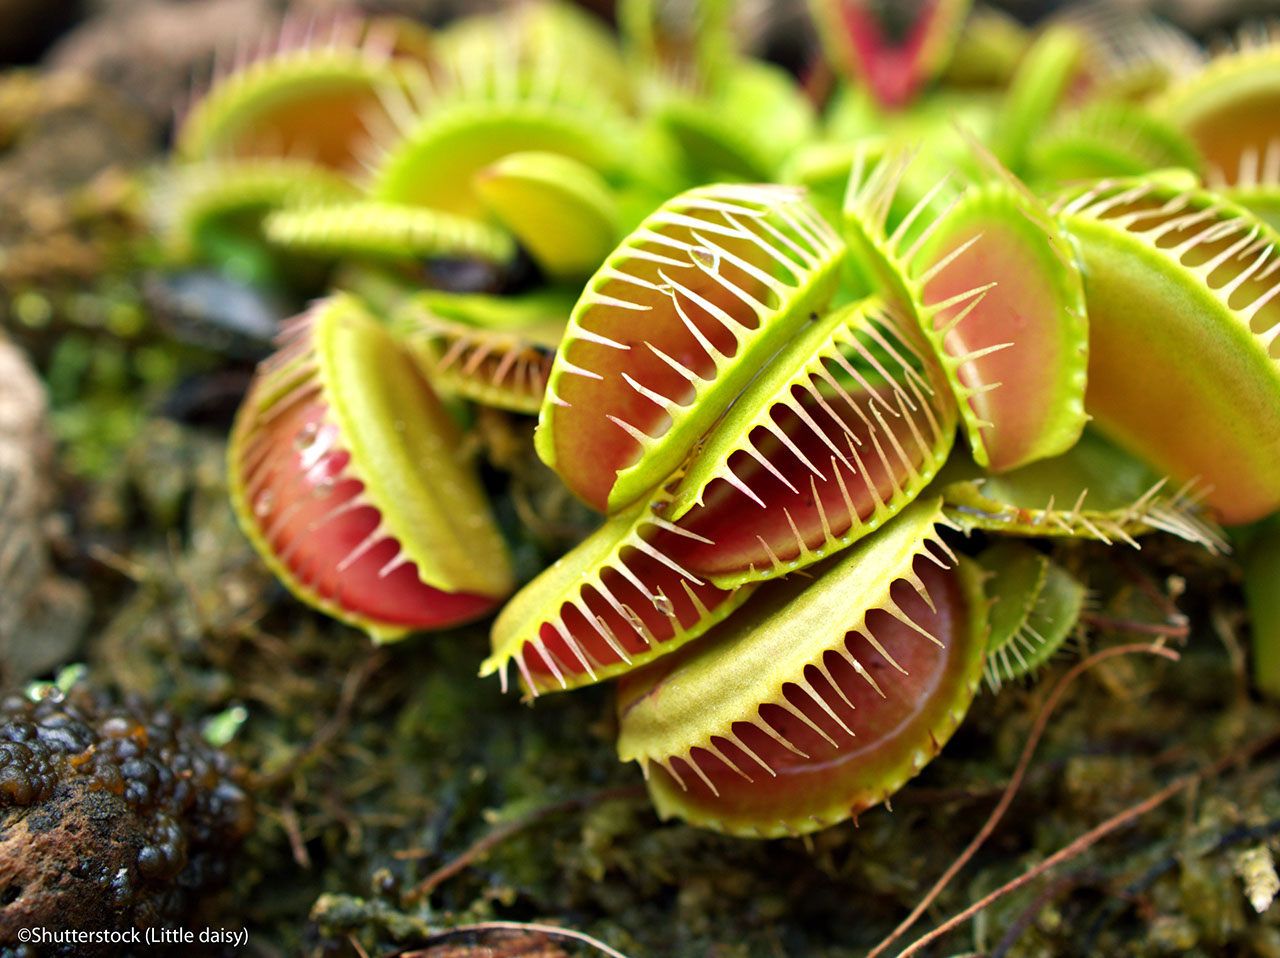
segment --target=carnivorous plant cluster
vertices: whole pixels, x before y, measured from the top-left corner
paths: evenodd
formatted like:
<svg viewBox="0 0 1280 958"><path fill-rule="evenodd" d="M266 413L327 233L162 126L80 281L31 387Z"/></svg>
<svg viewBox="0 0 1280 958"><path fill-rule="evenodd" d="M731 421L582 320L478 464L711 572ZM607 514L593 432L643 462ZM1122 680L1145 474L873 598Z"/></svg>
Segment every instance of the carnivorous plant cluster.
<svg viewBox="0 0 1280 958"><path fill-rule="evenodd" d="M881 802L932 758L959 724L985 673L992 686L1036 668L1076 627L1087 590L1055 557L1054 538L1088 538L1132 548L1156 530L1217 550L1240 545L1254 617L1256 683L1280 695L1280 623L1272 586L1280 561L1280 50L1261 32L1210 58L1174 28L1138 16L1065 18L1033 31L959 0L927 1L897 40L862 0L813 0L825 56L802 84L778 66L750 57L732 4L621 0L616 34L577 8L546 0L428 30L395 18L285 24L277 40L246 52L188 109L157 202L174 259L217 266L263 288L326 284L333 290L282 328L279 352L261 366L232 431L229 460L235 507L252 542L297 597L383 640L496 615L483 674L514 675L528 697L618 677L619 755L642 765L659 812L739 835L777 836L820 829ZM537 418L535 453L577 498L604 516L596 531L521 586L510 521L498 519L466 433L481 406Z"/></svg>

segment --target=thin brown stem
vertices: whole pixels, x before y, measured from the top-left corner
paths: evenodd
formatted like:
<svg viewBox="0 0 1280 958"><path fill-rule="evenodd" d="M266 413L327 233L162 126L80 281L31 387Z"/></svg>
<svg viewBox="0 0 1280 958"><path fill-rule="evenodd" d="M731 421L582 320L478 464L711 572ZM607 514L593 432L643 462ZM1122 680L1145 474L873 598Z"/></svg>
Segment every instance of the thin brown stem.
<svg viewBox="0 0 1280 958"><path fill-rule="evenodd" d="M905 919L868 954L867 958L876 958L913 925L983 844L999 823L1020 787L1032 757L1050 717L1068 686L1083 672L1106 659L1130 653L1142 653L1158 655L1174 661L1178 659L1178 653L1161 646L1150 644L1129 644L1101 650L1078 663L1059 681L1042 707L1029 734L1017 766L997 805L977 835L948 868Z"/></svg>
<svg viewBox="0 0 1280 958"><path fill-rule="evenodd" d="M1060 876L1044 888L1031 904L1009 925L1000 941L990 954L990 958L1004 958L1020 937L1033 922L1047 904L1059 896L1076 888L1099 883L1099 875L1096 870L1088 869Z"/></svg>
<svg viewBox="0 0 1280 958"><path fill-rule="evenodd" d="M1080 621L1095 628L1173 638L1186 638L1189 634L1189 626L1184 623L1158 623L1113 617L1099 614L1085 612L1080 615Z"/></svg>
<svg viewBox="0 0 1280 958"><path fill-rule="evenodd" d="M508 921L488 921L470 925L457 926L431 936L425 944L431 946L445 942L451 938L467 935L477 935L492 931L518 931L539 934L549 938L577 942L589 945L610 958L628 958L603 942L581 931L548 924ZM410 953L406 953L404 958L409 958Z"/></svg>
<svg viewBox="0 0 1280 958"><path fill-rule="evenodd" d="M1079 837L1036 866L992 892L918 939L900 953L896 958L907 958L980 912L993 902L1017 890L1058 865L1077 856L1107 835L1159 806L1169 799L1188 788L1220 773L1227 768L1280 741L1280 732L1272 732L1258 739L1229 756L1176 780L1147 798L1112 817Z"/></svg>

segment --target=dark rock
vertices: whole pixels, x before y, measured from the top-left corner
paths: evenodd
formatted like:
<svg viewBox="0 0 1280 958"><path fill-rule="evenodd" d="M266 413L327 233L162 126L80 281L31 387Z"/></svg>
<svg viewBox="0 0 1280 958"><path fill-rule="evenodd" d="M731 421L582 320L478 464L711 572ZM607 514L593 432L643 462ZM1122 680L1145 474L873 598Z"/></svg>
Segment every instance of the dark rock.
<svg viewBox="0 0 1280 958"><path fill-rule="evenodd" d="M137 703L121 706L78 686L65 697L58 691L36 701L15 693L0 701L0 955L16 946L19 928L58 930L108 929L117 931L179 925L190 918L204 895L225 883L230 858L252 824L251 807L231 760L163 710L150 710ZM80 955L144 953L147 948L122 949L118 943L43 945L40 955Z"/></svg>

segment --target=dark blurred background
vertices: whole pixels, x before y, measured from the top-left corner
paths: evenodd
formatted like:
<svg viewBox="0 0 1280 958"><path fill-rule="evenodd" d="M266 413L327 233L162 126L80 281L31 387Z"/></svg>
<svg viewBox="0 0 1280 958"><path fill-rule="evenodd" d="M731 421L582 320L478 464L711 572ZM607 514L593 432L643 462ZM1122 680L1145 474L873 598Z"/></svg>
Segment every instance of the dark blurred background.
<svg viewBox="0 0 1280 958"><path fill-rule="evenodd" d="M165 146L176 115L207 83L215 56L232 54L243 43L271 37L285 11L302 15L354 8L373 13L399 13L434 24L514 0L0 0L0 68L38 65L45 81L37 82L30 69L14 71L0 85L0 152L20 141L18 129L45 129L57 155L36 151L19 164L27 171L15 181L12 170L0 169L1 219L17 191L29 191L31 180L73 183L100 169L106 157L135 163ZM1228 32L1243 19L1258 16L1280 18L1279 0L987 0L1025 23L1034 23L1055 12L1088 6L1160 13L1205 40ZM818 50L805 0L738 0L753 52L800 70ZM909 22L912 8L924 0L871 0L879 4L890 31ZM71 113L93 118L76 151L67 148L67 136L56 128ZM576 0L605 18L611 18L615 0ZM679 11L688 0L658 0ZM48 176L50 164L64 171L59 177ZM31 125L33 116L44 116L43 124Z"/></svg>
<svg viewBox="0 0 1280 958"><path fill-rule="evenodd" d="M185 38L173 38L182 47L254 21L285 8L328 9L340 5L329 0L0 0L0 66L38 62L51 48L76 43L75 32L105 21L163 30L187 17L193 25ZM1280 15L1280 0L1111 0L1112 5L1153 10L1202 36L1251 16ZM408 13L430 22L440 22L458 13L495 5L494 0L377 0L358 5L364 8ZM1066 5L1060 0L999 0L992 5L1005 9L1025 22L1033 22ZM746 0L775 22L792 23L803 20L804 0ZM583 4L608 17L612 3L608 0L582 0ZM880 0L895 7L908 6L918 0ZM135 32L142 46L150 48L149 38Z"/></svg>

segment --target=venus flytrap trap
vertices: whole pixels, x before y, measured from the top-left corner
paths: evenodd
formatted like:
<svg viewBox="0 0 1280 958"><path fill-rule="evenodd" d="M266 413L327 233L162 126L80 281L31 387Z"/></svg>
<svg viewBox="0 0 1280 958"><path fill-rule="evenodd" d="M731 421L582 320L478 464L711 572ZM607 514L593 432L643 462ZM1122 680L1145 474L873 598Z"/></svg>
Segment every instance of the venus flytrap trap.
<svg viewBox="0 0 1280 958"><path fill-rule="evenodd" d="M430 56L430 38L412 21L392 18L370 20L336 15L327 22L299 17L283 23L277 35L241 52L224 68L216 68L207 94L197 97L180 123L174 150L182 160L221 159L304 158L317 165L352 175L358 170L359 151L371 113L380 110L384 87L401 85L425 66L424 59ZM326 118L323 124L314 121L316 115Z"/></svg>
<svg viewBox="0 0 1280 958"><path fill-rule="evenodd" d="M514 661L523 685L529 694L584 685L630 671L690 641L728 615L750 595L751 588L721 589L694 574L670 557L690 534L660 516L664 503L642 501L608 518L604 525L521 590L505 607L492 628L493 653L480 667L483 675L499 672L506 687L508 667Z"/></svg>
<svg viewBox="0 0 1280 958"><path fill-rule="evenodd" d="M280 354L264 365L233 429L230 458L236 508L249 537L296 596L384 641L497 613L483 670L533 697L619 677L620 757L641 763L659 813L738 835L785 836L827 827L885 800L937 753L961 721L984 673L991 689L1034 673L1079 626L1089 583L1078 562L1059 561L1079 538L1130 548L1159 531L1218 552L1243 542L1260 689L1276 693L1275 617L1265 599L1280 492L1280 269L1270 216L1280 175L1274 51L1254 42L1205 64L1187 38L1142 18L1117 26L1086 16L1033 34L961 2L928 3L897 45L858 0L812 4L838 78L825 112L815 111L792 77L739 51L732 5L712 0L675 11L636 0L620 8L620 41L576 9L533 3L424 34L389 20L349 32L305 65L306 45L282 44L198 105L173 181L191 180L174 230L208 258L227 248L203 238L236 223L272 256L309 257L345 286L286 327ZM533 449L602 524L516 592L510 545L525 532L496 522L464 436L471 403L539 419ZM339 140L307 140L327 89L368 106ZM358 73L360 84L306 78ZM241 192L214 187L221 168Z"/></svg>
<svg viewBox="0 0 1280 958"><path fill-rule="evenodd" d="M938 481L952 521L967 532L979 530L1012 536L1081 539L1138 546L1137 537L1159 530L1200 545L1213 552L1229 549L1221 531L1205 514L1194 482L1179 486L1115 446L1093 428L1086 428L1078 442L1068 452L997 475L986 473L962 455L952 456Z"/></svg>
<svg viewBox="0 0 1280 958"><path fill-rule="evenodd" d="M955 437L955 413L939 368L902 320L875 297L841 307L814 321L756 377L715 430L704 441L675 487L669 517L700 538L680 549L682 557L695 569L726 585L777 577L802 569L848 546L889 520L928 485L945 459Z"/></svg>
<svg viewBox="0 0 1280 958"><path fill-rule="evenodd" d="M389 89L399 88L424 71L429 42L423 29L410 21L392 18L368 20L337 16L323 20L298 17L285 21L275 35L238 51L230 61L216 66L206 92L196 94L179 119L174 150L177 163L156 188L156 216L171 259L179 263L214 262L238 271L242 279L266 288L298 281L287 255L263 241L261 221L272 210L290 206L313 207L354 200L367 123L374 122Z"/></svg>
<svg viewBox="0 0 1280 958"><path fill-rule="evenodd" d="M1086 298L1092 327L1087 407L1100 429L1157 469L1182 481L1196 479L1205 487L1204 498L1222 522L1236 524L1259 519L1280 509L1280 299L1280 262L1277 258L1276 234L1245 211L1205 190L1177 188L1141 180L1098 183L1060 205L1060 211L1081 251L1087 277Z"/></svg>
<svg viewBox="0 0 1280 958"><path fill-rule="evenodd" d="M738 612L699 641L621 680L619 756L642 764L658 811L722 831L752 837L782 837L821 829L882 802L934 756L960 723L979 682L987 635L986 606L976 568L950 552L936 529L945 520L937 499L911 505L897 520L821 567L814 577L793 577L764 585Z"/></svg>
<svg viewBox="0 0 1280 958"><path fill-rule="evenodd" d="M1242 30L1236 45L1213 58L1200 70L1181 76L1149 104L1151 113L1181 130L1194 144L1204 158L1212 180L1229 186L1256 176L1258 161L1280 134L1277 110L1280 106L1280 58L1274 45L1273 28L1260 25Z"/></svg>
<svg viewBox="0 0 1280 958"><path fill-rule="evenodd" d="M1084 393L1088 333L1079 268L1069 250L1066 237L1037 200L991 158L978 153L993 179L969 187L938 215L930 215L931 194L926 194L890 231L888 223L893 198L910 164L910 157L889 155L868 171L861 156L853 167L844 215L846 237L870 267L871 279L913 316L939 356L958 405L972 454L977 463L998 472L1065 450L1077 440L1085 420ZM990 278L974 286L974 277Z"/></svg>
<svg viewBox="0 0 1280 958"><path fill-rule="evenodd" d="M508 297L426 291L408 297L393 320L393 329L425 365L435 389L443 395L456 396L495 408L534 415L540 409L556 350L564 332L565 318L572 309L572 299L562 290L549 290Z"/></svg>
<svg viewBox="0 0 1280 958"><path fill-rule="evenodd" d="M989 546L976 557L977 563L989 573L983 587L990 600L989 617L990 633L983 673L989 687L996 693L1004 683L1033 673L1047 662L1073 632L1087 599L1085 587L1060 565L1027 544L1006 540Z"/></svg>
<svg viewBox="0 0 1280 958"><path fill-rule="evenodd" d="M586 285L553 366L537 436L537 452L586 503L608 512L636 501L677 468L712 422L721 416L767 358L776 351L833 295L843 248L834 233L805 204L798 191L784 187L720 186L689 191L664 204L627 239Z"/></svg>
<svg viewBox="0 0 1280 958"><path fill-rule="evenodd" d="M486 615L510 592L513 583L507 548L491 520L480 484L460 455L457 428L408 354L354 299L336 295L290 323L280 352L262 367L236 421L228 451L231 494L243 527L283 581L306 601L384 641L413 629L445 627Z"/></svg>

